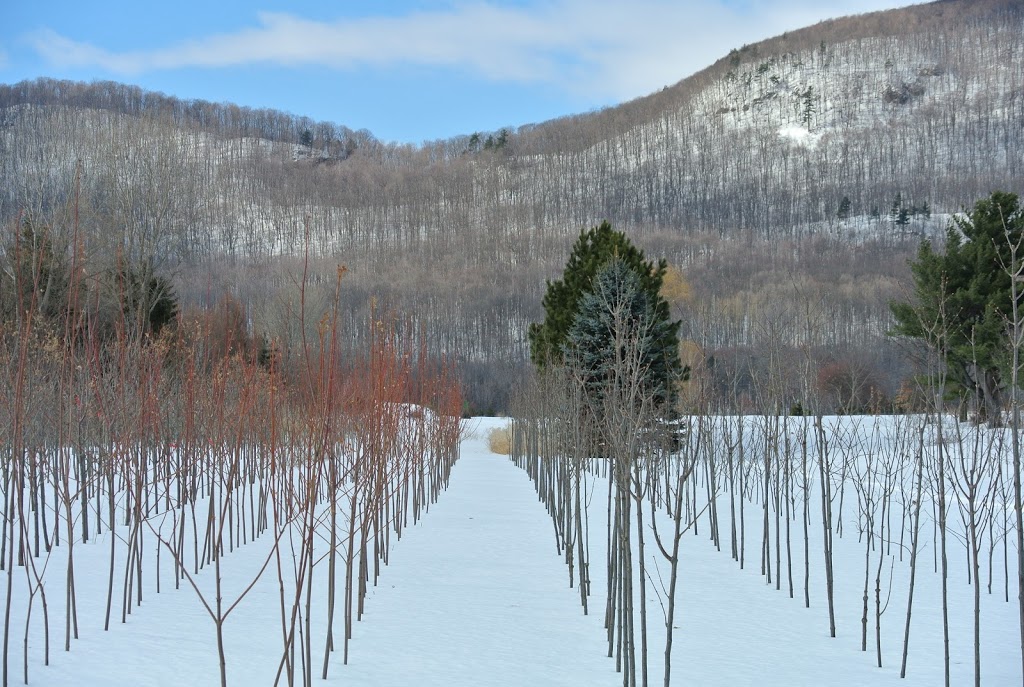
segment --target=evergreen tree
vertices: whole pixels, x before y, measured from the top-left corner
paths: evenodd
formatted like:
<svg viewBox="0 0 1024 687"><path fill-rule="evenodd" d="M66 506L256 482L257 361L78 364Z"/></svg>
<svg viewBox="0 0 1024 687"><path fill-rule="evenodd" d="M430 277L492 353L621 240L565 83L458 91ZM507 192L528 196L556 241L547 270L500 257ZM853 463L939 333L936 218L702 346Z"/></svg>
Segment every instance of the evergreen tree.
<svg viewBox="0 0 1024 687"><path fill-rule="evenodd" d="M801 120L806 129L810 130L814 115L816 111L814 97L813 86L808 86L800 95L802 105L801 112Z"/></svg>
<svg viewBox="0 0 1024 687"><path fill-rule="evenodd" d="M116 279L117 297L120 302L123 320L133 334L142 334L146 333L159 334L163 327L177 321L178 311L177 298L170 280L154 273L152 265L147 262L135 269L124 264L115 274Z"/></svg>
<svg viewBox="0 0 1024 687"><path fill-rule="evenodd" d="M906 207L900 207L900 208L895 218L894 222L897 227L904 228L909 224L910 220L910 215Z"/></svg>
<svg viewBox="0 0 1024 687"><path fill-rule="evenodd" d="M847 220L850 214L851 202L847 196L843 196L839 204L837 212L837 218L840 220Z"/></svg>
<svg viewBox="0 0 1024 687"><path fill-rule="evenodd" d="M903 208L903 201L901 193L897 192L897 193L890 208L889 214L895 224L896 223Z"/></svg>
<svg viewBox="0 0 1024 687"><path fill-rule="evenodd" d="M595 278L593 289L583 294L563 348L564 357L582 376L588 397L599 404L608 389L615 385L622 386L624 378L638 386L636 399L645 398L652 400L654 409L670 408L675 396L675 381L680 377L678 346L674 341L677 324L657 316L656 300L644 289L639 275L621 259L614 258L601 268Z"/></svg>
<svg viewBox="0 0 1024 687"><path fill-rule="evenodd" d="M983 418L996 421L1001 407L1008 347L1007 320L1011 312L1010 246L1019 242L1024 231L1024 213L1015 194L997 191L977 202L969 214L956 217L948 229L944 253L937 252L927 240L921 242L916 259L910 263L914 281L914 302L893 302L890 307L897 323L892 333L924 340L944 354L949 368L949 376L961 390L974 395Z"/></svg>
<svg viewBox="0 0 1024 687"><path fill-rule="evenodd" d="M68 296L70 289L70 272L64 252L56 247L54 233L49 226L24 218L18 232L7 245L0 249L0 257L3 261L0 265L0 320L19 320L32 310L35 317L56 321L65 316Z"/></svg>
<svg viewBox="0 0 1024 687"><path fill-rule="evenodd" d="M544 322L531 324L529 335L532 362L539 368L563 364L569 340L569 332L576 321L584 295L593 292L597 275L612 261L619 261L635 274L641 292L645 294L653 319L665 325L657 328L659 340L654 348L665 353L666 359L652 370L652 374L661 375L666 379L684 377L678 354L678 330L681 322L671 320L669 305L659 293L668 264L662 259L656 264L646 259L643 252L634 246L623 233L613 230L609 223L603 222L600 226L582 231L575 244L560 280L549 281L543 303L545 317Z"/></svg>

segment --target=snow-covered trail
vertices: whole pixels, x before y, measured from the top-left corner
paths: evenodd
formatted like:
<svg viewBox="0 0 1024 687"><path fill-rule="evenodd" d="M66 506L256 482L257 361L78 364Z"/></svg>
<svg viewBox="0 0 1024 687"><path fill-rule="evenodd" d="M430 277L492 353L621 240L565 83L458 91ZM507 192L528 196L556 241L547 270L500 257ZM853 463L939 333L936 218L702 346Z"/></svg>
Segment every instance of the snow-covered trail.
<svg viewBox="0 0 1024 687"><path fill-rule="evenodd" d="M577 593L568 587L567 567L556 553L551 523L527 476L506 458L489 452L485 436L495 420L485 420L462 445L461 457L453 469L449 487L419 526L406 532L392 554L391 563L367 603L368 614L355 630L350 665L333 670L348 684L445 686L470 685L621 685L612 659L606 658L600 619L583 616Z"/></svg>

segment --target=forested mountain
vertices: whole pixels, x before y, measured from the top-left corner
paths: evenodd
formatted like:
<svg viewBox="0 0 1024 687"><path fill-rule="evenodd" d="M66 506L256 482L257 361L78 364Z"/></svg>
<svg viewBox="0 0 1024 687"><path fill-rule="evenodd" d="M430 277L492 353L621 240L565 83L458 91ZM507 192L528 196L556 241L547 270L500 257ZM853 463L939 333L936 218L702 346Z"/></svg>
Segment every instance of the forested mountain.
<svg viewBox="0 0 1024 687"><path fill-rule="evenodd" d="M173 280L183 307L214 302L229 294L245 308L251 329L287 351L297 335L292 324L303 270L310 276L304 305L314 311L333 295L337 264L348 267L340 294L355 338L370 307L405 312L432 349L458 358L476 411L501 409L514 379L528 364L526 328L540 317L545 280L558 275L578 231L606 220L682 272L673 296L689 351L702 351L710 380L721 382L724 369L744 369L738 383L752 396L758 368L803 349L824 372L838 366L891 396L907 372L885 334L891 324L887 301L904 296L908 259L922 236L940 237L950 215L996 189L1024 191L1024 4L1019 0L944 0L908 8L829 21L730 52L705 70L657 93L613 108L501 132L485 132L416 146L384 144L368 133L277 112L174 98L113 82L85 84L45 80L0 86L0 213L7 245L21 217L49 227L59 249L70 251L74 236L96 273L116 258L144 263Z"/></svg>

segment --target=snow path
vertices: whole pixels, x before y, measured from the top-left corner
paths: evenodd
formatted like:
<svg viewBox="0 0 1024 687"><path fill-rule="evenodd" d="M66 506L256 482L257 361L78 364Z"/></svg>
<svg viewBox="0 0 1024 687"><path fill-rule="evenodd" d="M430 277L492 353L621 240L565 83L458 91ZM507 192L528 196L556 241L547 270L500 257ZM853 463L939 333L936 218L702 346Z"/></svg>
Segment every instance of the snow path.
<svg viewBox="0 0 1024 687"><path fill-rule="evenodd" d="M382 575L381 586L367 601L367 618L355 628L350 665L333 670L349 684L446 686L463 685L621 685L612 659L606 658L600 619L584 616L575 589L569 589L567 568L555 549L552 525L525 472L513 466L507 457L491 454L486 445L487 424L463 443L461 457L453 469L450 485L419 526L406 532L392 554L391 565Z"/></svg>

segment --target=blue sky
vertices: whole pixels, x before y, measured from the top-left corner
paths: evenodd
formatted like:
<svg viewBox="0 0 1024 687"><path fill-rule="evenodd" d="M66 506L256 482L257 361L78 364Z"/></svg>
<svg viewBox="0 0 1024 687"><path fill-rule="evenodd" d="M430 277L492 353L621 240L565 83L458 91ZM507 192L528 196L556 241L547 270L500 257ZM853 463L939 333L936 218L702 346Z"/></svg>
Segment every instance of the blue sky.
<svg viewBox="0 0 1024 687"><path fill-rule="evenodd" d="M828 18L909 4L904 0L601 0L405 0L379 3L369 0L299 1L181 0L169 3L69 0L5 0L0 3L0 84L43 76L84 81L113 80L184 98L272 108L369 131L382 140L413 143L531 123L620 103L675 83L736 47Z"/></svg>

